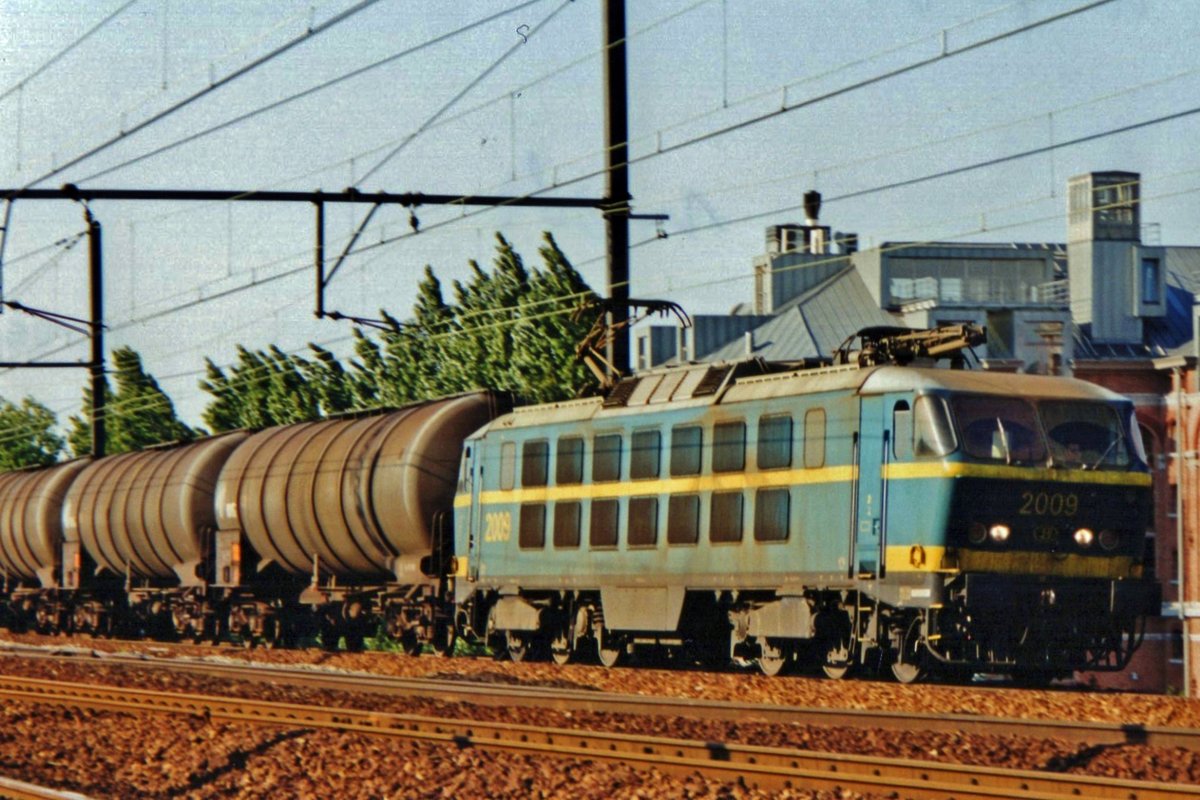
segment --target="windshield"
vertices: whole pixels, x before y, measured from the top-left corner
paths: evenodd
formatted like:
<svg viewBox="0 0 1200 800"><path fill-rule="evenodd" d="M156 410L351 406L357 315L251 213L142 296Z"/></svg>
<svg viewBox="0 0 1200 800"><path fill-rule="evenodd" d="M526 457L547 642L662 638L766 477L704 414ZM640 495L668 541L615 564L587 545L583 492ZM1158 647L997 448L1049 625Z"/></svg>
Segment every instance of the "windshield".
<svg viewBox="0 0 1200 800"><path fill-rule="evenodd" d="M1133 462L1128 437L1115 407L1103 402L1046 400L1035 403L1019 398L988 396L957 396L950 401L963 452L972 458L1011 464L1051 464L1068 468L1095 469L1102 467L1127 467Z"/></svg>
<svg viewBox="0 0 1200 800"><path fill-rule="evenodd" d="M1094 469L1100 466L1124 467L1130 464L1130 456L1121 421L1114 408L1105 404L1081 402L1044 401L1039 406L1055 463L1066 467L1082 467Z"/></svg>
<svg viewBox="0 0 1200 800"><path fill-rule="evenodd" d="M1046 448L1038 429L1034 407L1022 399L987 396L958 396L951 401L958 424L964 452L971 457L1008 463L1036 463L1046 461Z"/></svg>

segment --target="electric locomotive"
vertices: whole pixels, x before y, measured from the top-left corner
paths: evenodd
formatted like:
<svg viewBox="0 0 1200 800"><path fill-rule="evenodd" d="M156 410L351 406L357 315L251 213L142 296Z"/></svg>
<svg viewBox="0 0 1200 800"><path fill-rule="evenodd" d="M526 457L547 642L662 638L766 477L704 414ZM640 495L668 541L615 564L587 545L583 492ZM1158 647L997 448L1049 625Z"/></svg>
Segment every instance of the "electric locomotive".
<svg viewBox="0 0 1200 800"><path fill-rule="evenodd" d="M1074 379L937 368L920 363L946 357L961 366L961 350L983 332L962 327L925 334L890 328L862 332L861 350L842 350L836 363L817 368L757 361L667 368L624 379L605 396L517 409L489 423L466 441L456 506L454 595L461 630L475 633L517 661L542 648L560 663L590 651L608 666L644 649L712 661L753 660L768 675L805 662L836 678L863 664L888 669L902 682L914 681L928 671L1009 673L1044 680L1079 670L1121 670L1140 641L1141 620L1159 609L1160 587L1143 573L1142 556L1150 514L1150 478L1131 402L1104 389Z"/></svg>

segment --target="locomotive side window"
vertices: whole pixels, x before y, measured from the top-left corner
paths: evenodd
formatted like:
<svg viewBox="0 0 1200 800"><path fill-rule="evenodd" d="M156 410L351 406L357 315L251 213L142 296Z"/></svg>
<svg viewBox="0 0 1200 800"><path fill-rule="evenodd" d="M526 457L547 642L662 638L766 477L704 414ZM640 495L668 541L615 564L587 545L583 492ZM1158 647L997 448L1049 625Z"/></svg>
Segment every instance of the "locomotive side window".
<svg viewBox="0 0 1200 800"><path fill-rule="evenodd" d="M515 443L511 442L504 442L501 448L501 457L499 474L500 486L500 490L510 490L514 488L515 484L516 449Z"/></svg>
<svg viewBox="0 0 1200 800"><path fill-rule="evenodd" d="M963 439L964 452L971 457L1007 463L1036 463L1045 461L1046 452L1032 405L1018 398L989 396L958 396L953 399L952 404Z"/></svg>
<svg viewBox="0 0 1200 800"><path fill-rule="evenodd" d="M764 416L759 420L758 429L757 465L759 469L790 467L792 463L792 433L793 423L791 415Z"/></svg>
<svg viewBox="0 0 1200 800"><path fill-rule="evenodd" d="M898 401L893 408L893 457L897 460L908 460L912 455L913 429L912 411L906 401Z"/></svg>
<svg viewBox="0 0 1200 800"><path fill-rule="evenodd" d="M591 502L590 531L589 545L593 548L616 548L618 541L619 509L619 502L615 499L598 499Z"/></svg>
<svg viewBox="0 0 1200 800"><path fill-rule="evenodd" d="M544 547L545 541L545 504L524 504L520 508L518 542L521 549L539 549Z"/></svg>
<svg viewBox="0 0 1200 800"><path fill-rule="evenodd" d="M556 484L561 485L578 484L583 482L584 444L583 439L579 437L562 437L557 441L556 466Z"/></svg>
<svg viewBox="0 0 1200 800"><path fill-rule="evenodd" d="M824 409L816 408L806 412L805 416L804 439L804 464L806 468L818 468L824 466L825 460L826 416Z"/></svg>
<svg viewBox="0 0 1200 800"><path fill-rule="evenodd" d="M674 495L669 498L668 511L667 540L669 544L697 544L699 537L699 523L700 501L699 495L689 494L687 495Z"/></svg>
<svg viewBox="0 0 1200 800"><path fill-rule="evenodd" d="M702 428L697 425L680 425L672 428L670 464L670 475L677 476L696 475L700 473L701 467L702 443Z"/></svg>
<svg viewBox="0 0 1200 800"><path fill-rule="evenodd" d="M717 423L714 427L713 434L713 454L712 471L717 472L728 472L741 471L745 469L746 426L743 421Z"/></svg>
<svg viewBox="0 0 1200 800"><path fill-rule="evenodd" d="M594 442L592 473L593 482L615 481L620 479L621 453L621 436L617 434L597 435Z"/></svg>
<svg viewBox="0 0 1200 800"><path fill-rule="evenodd" d="M631 457L631 475L632 479L655 478L659 477L660 464L661 434L658 430L634 431L632 438Z"/></svg>
<svg viewBox="0 0 1200 800"><path fill-rule="evenodd" d="M921 396L916 399L913 414L915 426L914 436L915 442L915 452L918 457L945 456L954 450L957 445L943 398L934 396Z"/></svg>
<svg viewBox="0 0 1200 800"><path fill-rule="evenodd" d="M628 517L628 544L632 547L651 547L657 544L658 520L658 497L634 497L629 500Z"/></svg>
<svg viewBox="0 0 1200 800"><path fill-rule="evenodd" d="M555 504L553 541L555 548L579 548L580 538L581 504L577 501L561 501Z"/></svg>
<svg viewBox="0 0 1200 800"><path fill-rule="evenodd" d="M522 487L538 487L547 486L548 479L549 444L547 440L533 440L525 443L523 447L522 460Z"/></svg>
<svg viewBox="0 0 1200 800"><path fill-rule="evenodd" d="M758 489L755 502L755 540L762 542L787 540L789 533L790 505L790 492L787 488Z"/></svg>
<svg viewBox="0 0 1200 800"><path fill-rule="evenodd" d="M711 497L709 537L710 542L719 543L741 542L743 537L743 494L740 490L733 492L714 492Z"/></svg>

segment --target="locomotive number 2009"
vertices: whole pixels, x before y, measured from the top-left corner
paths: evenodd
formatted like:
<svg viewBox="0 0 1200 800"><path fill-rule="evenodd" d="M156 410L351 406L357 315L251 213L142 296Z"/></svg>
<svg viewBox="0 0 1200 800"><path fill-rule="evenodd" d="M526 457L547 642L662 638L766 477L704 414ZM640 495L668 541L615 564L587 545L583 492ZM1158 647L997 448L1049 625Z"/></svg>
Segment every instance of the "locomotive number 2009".
<svg viewBox="0 0 1200 800"><path fill-rule="evenodd" d="M1079 500L1077 495L1073 493L1054 493L1026 491L1021 494L1022 502L1019 513L1023 515L1054 516L1074 516L1079 510Z"/></svg>
<svg viewBox="0 0 1200 800"><path fill-rule="evenodd" d="M491 512L485 514L485 521L484 542L506 542L510 540L512 527L511 513L507 512Z"/></svg>

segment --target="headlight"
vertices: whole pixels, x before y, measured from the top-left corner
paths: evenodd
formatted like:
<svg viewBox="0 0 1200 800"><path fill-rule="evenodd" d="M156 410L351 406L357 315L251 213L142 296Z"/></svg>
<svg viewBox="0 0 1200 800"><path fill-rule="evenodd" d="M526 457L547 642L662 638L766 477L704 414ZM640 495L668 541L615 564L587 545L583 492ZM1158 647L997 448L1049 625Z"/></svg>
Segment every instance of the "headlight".
<svg viewBox="0 0 1200 800"><path fill-rule="evenodd" d="M970 525L968 529L968 539L973 544L981 544L986 541L988 534L986 526L979 522L975 522Z"/></svg>
<svg viewBox="0 0 1200 800"><path fill-rule="evenodd" d="M1107 529L1100 532L1098 539L1101 547L1107 551L1114 551L1120 544L1120 537L1118 533L1110 529Z"/></svg>
<svg viewBox="0 0 1200 800"><path fill-rule="evenodd" d="M1002 524L994 524L988 529L988 534L992 540L998 543L1003 543L1009 538L1011 531L1008 525Z"/></svg>
<svg viewBox="0 0 1200 800"><path fill-rule="evenodd" d="M1081 528L1076 530L1073 537L1076 543L1082 548L1086 548L1091 546L1095 538L1093 531L1087 528Z"/></svg>

